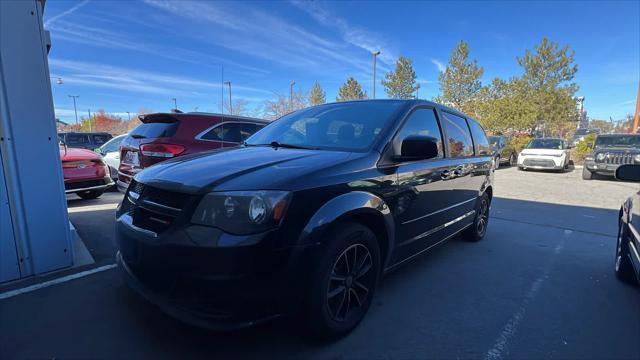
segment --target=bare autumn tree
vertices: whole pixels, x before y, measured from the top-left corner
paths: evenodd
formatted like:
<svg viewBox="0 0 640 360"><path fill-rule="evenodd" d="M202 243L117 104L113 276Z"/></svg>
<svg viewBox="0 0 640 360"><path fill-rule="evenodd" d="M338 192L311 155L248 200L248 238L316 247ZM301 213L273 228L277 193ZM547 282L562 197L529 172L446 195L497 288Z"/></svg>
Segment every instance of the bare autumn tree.
<svg viewBox="0 0 640 360"><path fill-rule="evenodd" d="M291 112L307 107L307 98L301 90L299 90L293 93L293 97L290 98L280 94L277 95L277 99L265 101L263 109L263 117L270 120L274 120Z"/></svg>

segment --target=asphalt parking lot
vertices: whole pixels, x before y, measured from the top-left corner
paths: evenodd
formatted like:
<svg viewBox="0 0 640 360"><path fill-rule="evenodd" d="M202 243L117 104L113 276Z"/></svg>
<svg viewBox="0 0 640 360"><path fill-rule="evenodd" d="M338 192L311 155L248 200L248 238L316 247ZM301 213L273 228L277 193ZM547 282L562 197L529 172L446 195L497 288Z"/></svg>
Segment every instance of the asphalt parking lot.
<svg viewBox="0 0 640 360"><path fill-rule="evenodd" d="M502 359L511 358L612 359L637 358L640 351L640 291L616 281L613 270L617 212L622 201L630 194L640 189L639 184L600 180L582 181L579 169L564 173L522 172L510 167L497 170L495 195L487 238L479 243L468 243L455 239L402 267L384 278L368 316L351 335L332 344L314 343L303 336L294 322L282 321L235 333L220 334L189 327L167 317L129 291L113 269L0 301L0 358L181 358L204 357L229 358L285 358L352 359L375 358L413 359L420 358L471 358ZM70 216L96 262L93 267L113 263L113 212L121 194L109 192L96 201L69 200Z"/></svg>

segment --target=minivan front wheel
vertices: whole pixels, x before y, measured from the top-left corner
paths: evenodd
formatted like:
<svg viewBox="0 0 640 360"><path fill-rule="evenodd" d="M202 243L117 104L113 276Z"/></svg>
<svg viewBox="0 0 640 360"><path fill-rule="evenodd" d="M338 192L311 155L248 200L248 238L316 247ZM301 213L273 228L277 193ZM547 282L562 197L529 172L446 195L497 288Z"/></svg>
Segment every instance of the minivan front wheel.
<svg viewBox="0 0 640 360"><path fill-rule="evenodd" d="M330 233L326 240L328 245L327 251L321 259L316 272L312 278L307 310L307 320L309 327L315 335L325 339L334 339L346 334L355 328L364 317L370 306L380 275L380 252L377 240L373 232L368 228L358 223L344 223Z"/></svg>
<svg viewBox="0 0 640 360"><path fill-rule="evenodd" d="M478 199L476 204L474 221L469 228L468 227L464 234L464 238L469 241L479 241L485 236L487 229L489 219L490 205L490 199L489 195L485 191Z"/></svg>

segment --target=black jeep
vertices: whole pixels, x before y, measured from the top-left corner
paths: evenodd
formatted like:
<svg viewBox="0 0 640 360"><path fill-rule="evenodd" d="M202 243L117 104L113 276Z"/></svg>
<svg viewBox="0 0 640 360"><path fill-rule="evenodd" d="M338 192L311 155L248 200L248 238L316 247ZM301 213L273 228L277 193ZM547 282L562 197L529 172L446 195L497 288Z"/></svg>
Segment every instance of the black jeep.
<svg viewBox="0 0 640 360"><path fill-rule="evenodd" d="M589 155L585 159L582 175L583 179L588 180L592 180L595 174L613 176L616 170L620 165L629 164L640 164L640 135L636 134L610 134L608 135L599 135L596 139L594 146L594 151Z"/></svg>

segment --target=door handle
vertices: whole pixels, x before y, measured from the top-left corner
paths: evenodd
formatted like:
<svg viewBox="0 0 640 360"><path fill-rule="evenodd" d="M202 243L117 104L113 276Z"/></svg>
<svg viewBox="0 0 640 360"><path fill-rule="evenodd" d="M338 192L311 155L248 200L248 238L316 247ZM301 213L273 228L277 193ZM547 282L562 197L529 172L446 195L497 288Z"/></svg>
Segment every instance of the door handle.
<svg viewBox="0 0 640 360"><path fill-rule="evenodd" d="M443 170L441 173L441 178L444 180L446 180L450 178L451 174L452 173L448 170Z"/></svg>

